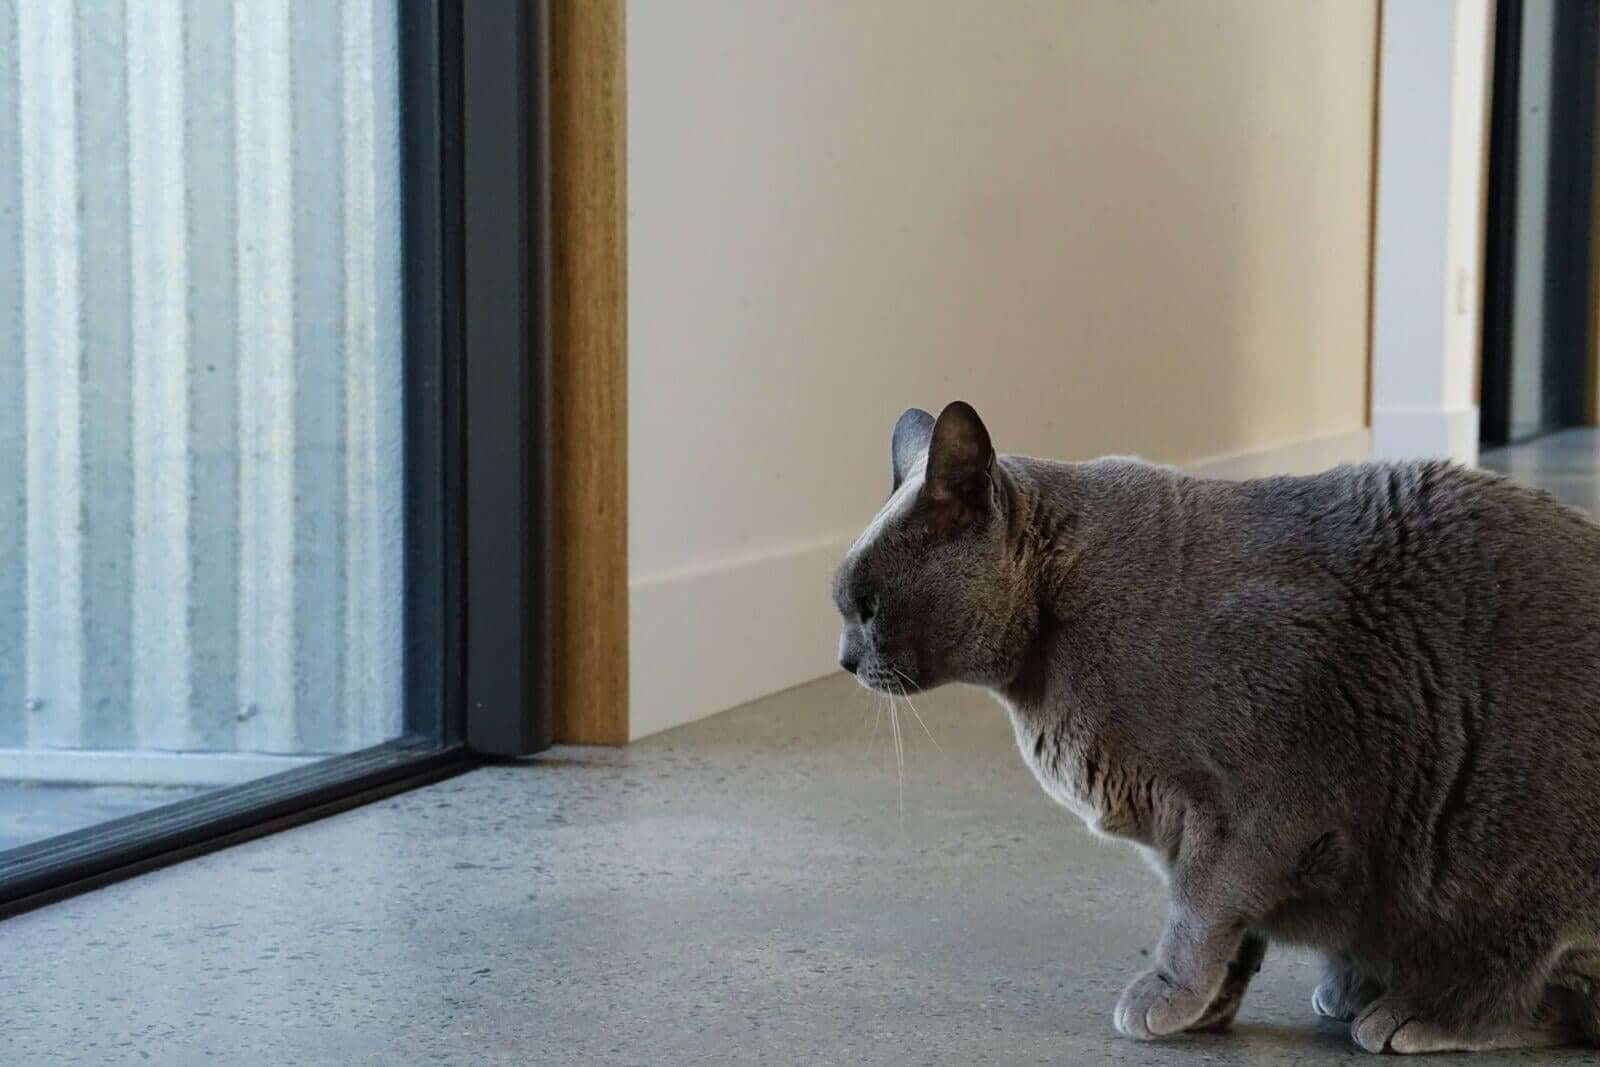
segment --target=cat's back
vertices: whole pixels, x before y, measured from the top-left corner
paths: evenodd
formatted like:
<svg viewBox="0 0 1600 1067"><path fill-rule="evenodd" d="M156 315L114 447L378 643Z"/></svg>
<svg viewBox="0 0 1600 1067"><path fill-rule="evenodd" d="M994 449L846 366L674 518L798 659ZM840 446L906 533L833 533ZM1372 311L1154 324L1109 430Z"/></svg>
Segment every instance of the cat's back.
<svg viewBox="0 0 1600 1067"><path fill-rule="evenodd" d="M1333 568L1338 577L1417 589L1435 588L1448 576L1479 575L1496 583L1531 581L1547 586L1556 578L1600 588L1600 525L1545 493L1524 488L1496 474L1438 461L1352 463L1310 476L1285 476L1237 482L1192 479L1184 524L1208 534L1222 554L1250 564L1257 573Z"/></svg>
<svg viewBox="0 0 1600 1067"><path fill-rule="evenodd" d="M1600 527L1576 509L1489 472L1430 461L1347 465L1310 477L1273 478L1232 484L1200 483L1191 515L1213 547L1211 564L1236 579L1294 589L1320 591L1347 613L1358 632L1410 637L1411 653L1427 656L1439 648L1471 659L1477 670L1514 669L1523 679L1567 690L1576 676L1600 696Z"/></svg>
<svg viewBox="0 0 1600 1067"><path fill-rule="evenodd" d="M1279 626L1258 630L1265 639L1290 643L1304 635L1312 699L1319 713L1358 738L1362 760L1377 759L1402 803L1387 821L1412 849L1420 838L1441 835L1463 850L1511 835L1530 841L1558 837L1600 860L1600 838L1591 833L1600 798L1600 528L1578 511L1491 473L1438 462L1354 464L1314 476L1241 483L1217 497L1217 514L1230 515L1237 554L1228 587L1242 580L1271 590L1265 602L1310 604L1298 618L1281 611L1274 621L1304 623L1298 631Z"/></svg>
<svg viewBox="0 0 1600 1067"><path fill-rule="evenodd" d="M1068 488L1085 514L1094 516L1097 533L1079 565L1095 598L1114 588L1106 625L1158 626L1171 641L1201 640L1218 618L1259 625L1296 624L1328 645L1409 639L1404 656L1445 654L1479 668L1531 669L1566 691L1577 677L1600 700L1600 528L1580 511L1488 472L1436 461L1350 464L1313 475L1234 481L1203 479L1134 460L1110 459L1074 466Z"/></svg>

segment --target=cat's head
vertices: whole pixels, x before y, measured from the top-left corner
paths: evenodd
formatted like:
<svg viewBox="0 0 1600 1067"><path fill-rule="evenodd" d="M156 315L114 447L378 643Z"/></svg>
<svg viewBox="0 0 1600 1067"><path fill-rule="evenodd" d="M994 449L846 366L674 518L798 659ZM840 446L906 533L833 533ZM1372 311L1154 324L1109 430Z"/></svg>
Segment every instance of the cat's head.
<svg viewBox="0 0 1600 1067"><path fill-rule="evenodd" d="M834 600L843 620L839 657L841 666L871 690L913 692L952 682L999 685L1014 675L1022 654L1016 622L1022 578L1006 549L1006 496L988 432L972 406L955 401L936 418L916 408L903 413L893 429L891 452L893 480L890 498L849 551L834 576Z"/></svg>

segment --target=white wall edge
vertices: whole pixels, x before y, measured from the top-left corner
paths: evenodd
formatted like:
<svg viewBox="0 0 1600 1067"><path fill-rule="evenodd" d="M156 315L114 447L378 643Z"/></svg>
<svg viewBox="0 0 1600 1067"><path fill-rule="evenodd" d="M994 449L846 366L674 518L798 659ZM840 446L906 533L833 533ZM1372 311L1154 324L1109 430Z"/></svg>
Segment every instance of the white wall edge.
<svg viewBox="0 0 1600 1067"><path fill-rule="evenodd" d="M1372 313L1372 413L1374 457L1385 459L1448 458L1467 464L1476 462L1478 431L1473 385L1480 340L1483 227L1481 188L1492 64L1492 5L1486 0L1451 0L1390 6L1382 18Z"/></svg>
<svg viewBox="0 0 1600 1067"><path fill-rule="evenodd" d="M838 623L829 593L832 573L859 531L852 530L831 538L639 578L630 583L630 738L635 740L700 719L834 672ZM1368 458L1371 442L1368 430L1360 429L1182 464L1183 469L1207 477L1239 478L1306 473Z"/></svg>
<svg viewBox="0 0 1600 1067"><path fill-rule="evenodd" d="M1479 434L1479 410L1475 405L1453 410L1380 408L1373 411L1373 455L1386 459L1415 459L1447 457L1466 465L1474 465L1477 461Z"/></svg>
<svg viewBox="0 0 1600 1067"><path fill-rule="evenodd" d="M0 748L0 779L55 784L67 783L160 786L220 786L233 785L312 763L318 758L224 753L181 753L177 752Z"/></svg>

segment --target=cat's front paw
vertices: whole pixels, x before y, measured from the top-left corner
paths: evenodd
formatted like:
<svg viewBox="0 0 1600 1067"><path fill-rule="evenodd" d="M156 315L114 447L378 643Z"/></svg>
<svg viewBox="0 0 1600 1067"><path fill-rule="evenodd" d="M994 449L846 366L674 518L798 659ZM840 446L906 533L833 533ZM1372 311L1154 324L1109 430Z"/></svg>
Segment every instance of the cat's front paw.
<svg viewBox="0 0 1600 1067"><path fill-rule="evenodd" d="M1209 1004L1199 995L1176 985L1160 972L1153 970L1139 975L1125 990L1119 999L1114 1015L1115 1028L1124 1035L1139 1040L1148 1040L1168 1036L1189 1029L1201 1020Z"/></svg>
<svg viewBox="0 0 1600 1067"><path fill-rule="evenodd" d="M1381 997L1366 1007L1351 1023L1351 1037L1358 1046L1370 1053L1381 1053L1390 1049L1390 1040L1412 1020L1412 1013L1397 1001Z"/></svg>

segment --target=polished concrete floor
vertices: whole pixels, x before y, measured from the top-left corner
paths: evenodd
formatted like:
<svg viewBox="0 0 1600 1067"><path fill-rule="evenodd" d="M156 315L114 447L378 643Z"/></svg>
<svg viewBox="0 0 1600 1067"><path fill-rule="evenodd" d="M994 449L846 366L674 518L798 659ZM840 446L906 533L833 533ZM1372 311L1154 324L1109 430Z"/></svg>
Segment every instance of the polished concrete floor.
<svg viewBox="0 0 1600 1067"><path fill-rule="evenodd" d="M1330 1063L1353 1056L1342 1027L1317 1020L1308 1006L1315 968L1291 953L1270 955L1232 1033L1138 1046L1114 1035L1109 1014L1122 983L1144 966L1163 911L1155 880L1127 849L1097 840L1041 794L1018 759L1004 714L980 693L951 689L917 701L937 747L903 712L904 812L888 722L847 678L813 684L616 752L566 749L514 766L493 767L79 897L0 924L0 1063L316 1064L503 1063L621 1064ZM1591 1053L1542 1055L1542 1062L1594 1062Z"/></svg>
<svg viewBox="0 0 1600 1067"><path fill-rule="evenodd" d="M902 708L903 793L888 719L846 678L803 687L618 751L562 749L522 764L493 767L104 889L0 924L0 1063L478 1064L1101 1063L1325 1064L1357 1058L1341 1027L1311 1014L1312 962L1288 952L1270 954L1231 1033L1140 1046L1115 1036L1109 1015L1122 984L1145 965L1164 910L1156 881L1128 849L1097 840L1042 795L1019 760L1004 714L980 693L950 689L917 700L933 742ZM1508 457L1486 457L1579 503L1592 503L1600 444L1581 434ZM1593 1050L1429 1061L1595 1063Z"/></svg>
<svg viewBox="0 0 1600 1067"><path fill-rule="evenodd" d="M1600 430L1580 429L1554 434L1522 444L1485 452L1480 458L1480 465L1505 474L1513 479L1548 491L1564 502L1588 511L1592 515L1600 514Z"/></svg>

